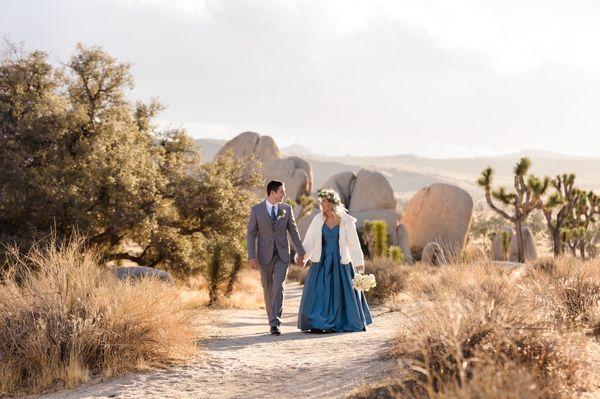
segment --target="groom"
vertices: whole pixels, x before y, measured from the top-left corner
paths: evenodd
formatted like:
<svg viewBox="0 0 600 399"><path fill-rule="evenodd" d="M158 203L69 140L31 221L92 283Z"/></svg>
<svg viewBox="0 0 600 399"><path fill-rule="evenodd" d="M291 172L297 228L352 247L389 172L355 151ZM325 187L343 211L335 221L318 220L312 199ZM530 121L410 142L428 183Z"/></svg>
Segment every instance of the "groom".
<svg viewBox="0 0 600 399"><path fill-rule="evenodd" d="M304 252L291 206L282 202L285 195L285 189L283 181L269 181L266 189L267 193L265 200L255 205L251 208L247 230L247 241L249 265L253 270L259 270L264 294L265 305L269 321L271 335L281 335L280 325L283 308L285 281L290 260L290 248L287 233L289 232L295 248L299 256L298 264L303 264Z"/></svg>

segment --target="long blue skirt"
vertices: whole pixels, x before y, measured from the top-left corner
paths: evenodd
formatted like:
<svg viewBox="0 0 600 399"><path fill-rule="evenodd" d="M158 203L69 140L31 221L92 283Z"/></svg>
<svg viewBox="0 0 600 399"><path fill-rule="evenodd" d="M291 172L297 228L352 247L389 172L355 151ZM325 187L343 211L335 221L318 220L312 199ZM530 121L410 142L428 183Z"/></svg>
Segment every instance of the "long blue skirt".
<svg viewBox="0 0 600 399"><path fill-rule="evenodd" d="M372 323L371 313L363 292L355 290L351 283L356 271L351 263L341 265L339 251L335 245L334 248L323 248L321 262L313 264L308 272L303 289L298 319L298 328L304 331L312 329L325 330L334 330L340 332L365 331L367 325Z"/></svg>

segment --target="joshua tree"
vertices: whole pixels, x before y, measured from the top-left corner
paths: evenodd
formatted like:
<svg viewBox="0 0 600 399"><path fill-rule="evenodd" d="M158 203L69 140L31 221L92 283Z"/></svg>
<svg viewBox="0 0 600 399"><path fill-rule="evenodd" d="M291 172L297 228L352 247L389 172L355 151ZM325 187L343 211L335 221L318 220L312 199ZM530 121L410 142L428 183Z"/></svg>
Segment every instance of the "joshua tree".
<svg viewBox="0 0 600 399"><path fill-rule="evenodd" d="M600 197L595 194L591 191L587 192L582 191L578 191L576 197L574 205L566 223L566 227L563 231L563 237L575 255L575 249L578 248L582 259L586 256L586 234L591 224L596 222L595 216L600 213Z"/></svg>
<svg viewBox="0 0 600 399"><path fill-rule="evenodd" d="M527 173L531 165L531 161L524 157L519 160L514 169L514 192L508 192L504 187L500 187L497 191L491 188L494 170L490 166L482 171L482 175L477 181L480 186L484 188L486 200L490 207L501 216L514 224L516 232L518 253L518 262L524 262L524 243L522 229L523 224L527 217L534 209L538 208L541 202L541 197L547 190L549 183L549 178L541 179L533 175ZM492 197L505 206L513 209L512 215L508 213L494 204Z"/></svg>
<svg viewBox="0 0 600 399"><path fill-rule="evenodd" d="M561 232L572 213L575 204L581 192L574 187L575 178L575 174L563 174L555 177L550 183L555 190L555 192L549 196L545 203L541 203L540 207L546 219L548 229L552 239L554 256L559 256L563 251L563 240L561 240Z"/></svg>

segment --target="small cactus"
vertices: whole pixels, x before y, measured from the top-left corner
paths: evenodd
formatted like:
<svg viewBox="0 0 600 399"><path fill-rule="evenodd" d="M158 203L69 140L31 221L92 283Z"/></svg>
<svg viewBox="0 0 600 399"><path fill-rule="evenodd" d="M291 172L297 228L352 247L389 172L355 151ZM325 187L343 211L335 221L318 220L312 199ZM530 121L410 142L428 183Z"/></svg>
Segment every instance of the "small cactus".
<svg viewBox="0 0 600 399"><path fill-rule="evenodd" d="M404 263L405 258L401 248L397 246L390 246L388 252L388 256L393 259L394 262L399 263Z"/></svg>
<svg viewBox="0 0 600 399"><path fill-rule="evenodd" d="M373 227L373 233L374 255L380 257L387 255L388 249L388 233L387 222L380 220L374 222Z"/></svg>

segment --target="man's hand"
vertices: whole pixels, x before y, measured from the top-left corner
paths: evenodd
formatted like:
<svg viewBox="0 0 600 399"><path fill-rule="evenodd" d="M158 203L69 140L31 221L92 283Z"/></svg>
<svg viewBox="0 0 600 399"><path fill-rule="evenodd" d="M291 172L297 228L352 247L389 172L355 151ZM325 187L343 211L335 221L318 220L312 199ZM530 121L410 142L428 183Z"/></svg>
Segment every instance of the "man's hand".
<svg viewBox="0 0 600 399"><path fill-rule="evenodd" d="M253 270L258 270L258 264L256 260L257 259L249 259L248 262L249 267Z"/></svg>
<svg viewBox="0 0 600 399"><path fill-rule="evenodd" d="M298 256L297 261L297 266L305 267L304 258L304 256Z"/></svg>

